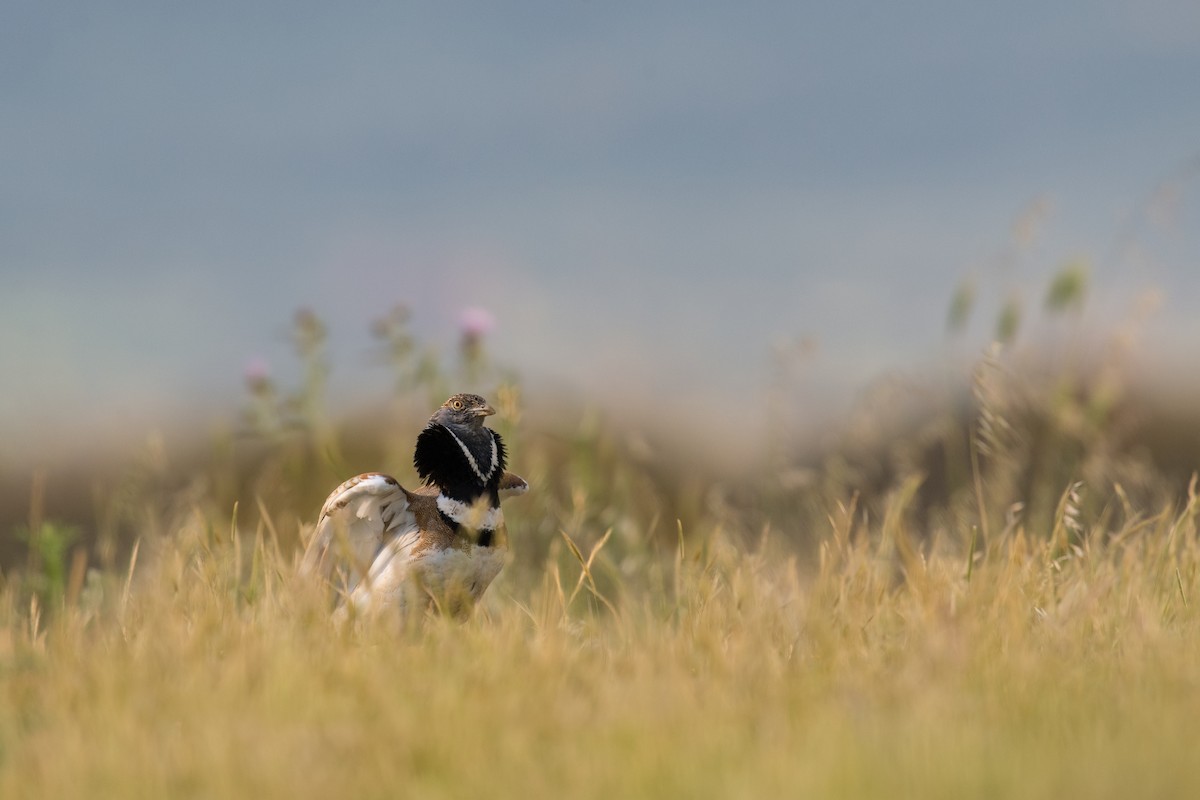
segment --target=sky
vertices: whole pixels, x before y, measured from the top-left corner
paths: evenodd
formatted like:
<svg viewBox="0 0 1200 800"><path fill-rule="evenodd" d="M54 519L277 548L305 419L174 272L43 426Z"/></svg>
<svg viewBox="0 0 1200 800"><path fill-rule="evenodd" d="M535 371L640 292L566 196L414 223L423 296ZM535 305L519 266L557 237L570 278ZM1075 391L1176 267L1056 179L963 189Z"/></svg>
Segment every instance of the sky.
<svg viewBox="0 0 1200 800"><path fill-rule="evenodd" d="M462 309L482 306L495 317L491 352L538 386L637 407L676 397L715 426L761 413L775 346L800 339L817 342L794 402L815 409L841 406L880 374L925 363L946 352L946 309L957 284L973 276L981 306L961 348L983 347L997 306L1015 294L1035 313L1046 280L1067 261L1089 264L1088 315L1099 328L1125 314L1143 288L1158 287L1164 300L1150 331L1157 351L1186 358L1200 341L1200 212L1196 209L1200 126L1200 5L1183 0L956 3L412 3L49 3L9 0L0 9L0 436L8 449L74 447L237 410L247 364L264 364L283 382L296 373L286 334L294 310L311 307L330 327L336 409L386 393L390 377L371 361L368 324L399 302L410 306L416 333L450 351ZM1017 248L1013 228L1031 218L1037 234Z"/></svg>

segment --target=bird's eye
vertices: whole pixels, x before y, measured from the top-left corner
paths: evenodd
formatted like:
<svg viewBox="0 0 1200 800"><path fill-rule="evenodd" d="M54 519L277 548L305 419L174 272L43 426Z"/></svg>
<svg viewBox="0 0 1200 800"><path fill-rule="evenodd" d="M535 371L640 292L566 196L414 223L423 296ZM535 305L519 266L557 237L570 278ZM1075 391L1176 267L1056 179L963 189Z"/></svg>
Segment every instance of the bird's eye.
<svg viewBox="0 0 1200 800"><path fill-rule="evenodd" d="M451 404L452 408L456 410L462 410L464 407L464 403L460 400L454 400Z"/></svg>

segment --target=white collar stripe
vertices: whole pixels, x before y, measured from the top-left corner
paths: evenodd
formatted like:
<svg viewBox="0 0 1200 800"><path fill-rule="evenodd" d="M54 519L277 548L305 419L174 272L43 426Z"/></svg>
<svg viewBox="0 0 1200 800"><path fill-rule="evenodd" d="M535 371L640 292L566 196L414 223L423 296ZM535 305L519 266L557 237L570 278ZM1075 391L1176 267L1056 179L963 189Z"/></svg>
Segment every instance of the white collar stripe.
<svg viewBox="0 0 1200 800"><path fill-rule="evenodd" d="M456 523L477 530L495 530L504 523L501 508L489 508L485 510L480 506L451 498L443 494L439 494L436 501L438 509Z"/></svg>

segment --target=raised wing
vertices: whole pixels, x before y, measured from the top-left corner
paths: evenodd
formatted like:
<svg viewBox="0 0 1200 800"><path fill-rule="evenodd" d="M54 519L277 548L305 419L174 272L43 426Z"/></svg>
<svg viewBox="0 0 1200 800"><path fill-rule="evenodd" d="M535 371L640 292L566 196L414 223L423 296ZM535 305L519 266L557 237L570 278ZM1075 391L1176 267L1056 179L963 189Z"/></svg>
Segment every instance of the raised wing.
<svg viewBox="0 0 1200 800"><path fill-rule="evenodd" d="M414 551L420 542L421 532L415 528L401 532L385 543L372 562L365 578L350 588L345 597L345 602L340 603L334 614L334 622L340 625L352 616L365 615L390 607L402 613L406 610L411 594L420 594L420 585L408 585L414 558Z"/></svg>
<svg viewBox="0 0 1200 800"><path fill-rule="evenodd" d="M352 589L368 571L381 549L395 537L417 530L417 523L408 502L408 495L394 478L380 473L366 473L350 479L335 489L324 504L314 533L308 544L300 566L301 575L314 575L331 582L342 592Z"/></svg>

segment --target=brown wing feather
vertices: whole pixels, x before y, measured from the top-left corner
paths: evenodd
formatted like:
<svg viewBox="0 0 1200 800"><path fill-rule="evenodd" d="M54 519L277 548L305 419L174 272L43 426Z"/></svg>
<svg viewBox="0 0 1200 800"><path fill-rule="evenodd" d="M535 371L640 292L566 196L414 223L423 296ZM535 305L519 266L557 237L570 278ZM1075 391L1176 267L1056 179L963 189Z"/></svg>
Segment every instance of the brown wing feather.
<svg viewBox="0 0 1200 800"><path fill-rule="evenodd" d="M500 493L504 496L515 496L523 494L528 491L529 485L527 481L518 475L505 471L500 478L498 488Z"/></svg>

